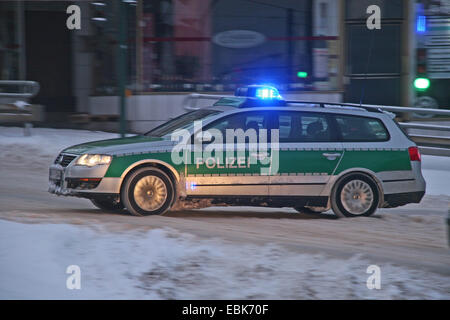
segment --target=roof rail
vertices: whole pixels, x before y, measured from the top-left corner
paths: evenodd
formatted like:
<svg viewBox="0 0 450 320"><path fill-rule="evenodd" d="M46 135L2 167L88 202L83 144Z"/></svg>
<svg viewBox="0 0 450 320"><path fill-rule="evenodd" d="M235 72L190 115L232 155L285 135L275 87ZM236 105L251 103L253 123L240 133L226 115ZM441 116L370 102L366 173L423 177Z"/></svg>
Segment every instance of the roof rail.
<svg viewBox="0 0 450 320"><path fill-rule="evenodd" d="M326 105L335 106L350 107L355 108L359 108L372 112L378 112L382 113L383 111L378 106L374 106L362 105L354 103L345 103L327 102L307 101L287 100L286 103L289 104L296 104L294 103L303 104L316 104L320 106L321 108L325 108Z"/></svg>
<svg viewBox="0 0 450 320"><path fill-rule="evenodd" d="M410 107L393 106L371 105L355 103L344 103L334 102L290 100L285 100L286 104L316 104L323 108L326 106L348 107L365 109L370 112L385 113L405 113L414 112L418 113L422 112L430 114L443 115L450 115L450 110L434 109ZM225 95L190 93L183 101L183 107L187 110L191 111L200 109L204 107L208 107L211 105L205 106L196 106L199 99L208 100L219 100L222 98L240 98L233 95Z"/></svg>

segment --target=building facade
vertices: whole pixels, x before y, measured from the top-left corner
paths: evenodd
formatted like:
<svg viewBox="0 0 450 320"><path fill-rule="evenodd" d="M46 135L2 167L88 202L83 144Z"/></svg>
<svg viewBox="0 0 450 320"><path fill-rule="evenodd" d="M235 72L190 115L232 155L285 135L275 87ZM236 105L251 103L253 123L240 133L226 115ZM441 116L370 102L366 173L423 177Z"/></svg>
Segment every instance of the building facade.
<svg viewBox="0 0 450 320"><path fill-rule="evenodd" d="M360 102L371 104L412 105L416 96L411 85L415 75L415 49L416 1L410 0L211 0L126 0L122 5L117 1L0 1L0 79L22 79L39 81L42 90L31 102L45 105L49 118L57 119L60 113L119 114L117 58L119 26L120 18L126 19L126 59L127 117L129 130L139 132L146 131L166 120L185 112L182 107L183 99L191 92L201 92L213 94L232 93L237 86L262 83L276 85L286 98L302 100ZM67 29L66 20L70 15L65 10L71 3L80 7L81 29ZM375 3L381 10L381 29L369 30L366 24L369 14L366 9Z"/></svg>

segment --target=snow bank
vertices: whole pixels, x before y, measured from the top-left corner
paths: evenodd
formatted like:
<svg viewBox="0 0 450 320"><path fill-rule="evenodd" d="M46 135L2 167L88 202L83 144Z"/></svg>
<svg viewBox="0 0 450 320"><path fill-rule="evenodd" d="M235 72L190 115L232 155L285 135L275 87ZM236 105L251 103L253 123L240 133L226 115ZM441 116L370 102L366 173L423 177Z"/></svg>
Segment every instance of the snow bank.
<svg viewBox="0 0 450 320"><path fill-rule="evenodd" d="M426 193L429 195L450 195L450 187L449 183L450 179L450 157L442 157L426 155L422 155L422 169L423 175L427 183L427 188Z"/></svg>
<svg viewBox="0 0 450 320"><path fill-rule="evenodd" d="M0 127L0 161L5 160L24 164L34 166L42 164L49 164L59 153L63 149L72 145L92 141L106 139L117 138L119 134L82 130L59 129L39 128L32 128L32 136L23 136L23 128L13 127Z"/></svg>
<svg viewBox="0 0 450 320"><path fill-rule="evenodd" d="M277 246L238 245L217 240L200 240L188 235L169 230L156 229L144 232L113 233L80 226L61 224L24 224L0 220L0 299L91 299L96 298L105 299L368 299L450 299L450 278L442 276L380 263L381 273L381 290L369 290L366 286L367 277L366 270L369 265L374 263L357 256L347 260L331 259L321 255L296 254ZM66 290L66 268L70 265L78 265L81 269L81 290Z"/></svg>

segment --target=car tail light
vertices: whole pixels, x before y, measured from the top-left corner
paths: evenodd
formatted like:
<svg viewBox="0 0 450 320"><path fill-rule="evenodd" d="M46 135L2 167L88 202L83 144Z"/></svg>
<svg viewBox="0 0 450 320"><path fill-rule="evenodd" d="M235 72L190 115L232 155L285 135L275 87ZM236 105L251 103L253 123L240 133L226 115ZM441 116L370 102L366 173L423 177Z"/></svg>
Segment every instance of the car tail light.
<svg viewBox="0 0 450 320"><path fill-rule="evenodd" d="M416 147L410 147L408 148L409 156L411 161L421 161L421 156L418 147L414 146Z"/></svg>

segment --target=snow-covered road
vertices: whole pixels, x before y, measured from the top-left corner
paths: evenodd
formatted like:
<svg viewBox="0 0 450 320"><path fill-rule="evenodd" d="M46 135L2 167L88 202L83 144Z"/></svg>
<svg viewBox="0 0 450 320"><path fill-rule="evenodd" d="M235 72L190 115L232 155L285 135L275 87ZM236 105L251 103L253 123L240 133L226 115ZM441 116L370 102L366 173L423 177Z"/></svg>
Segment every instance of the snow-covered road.
<svg viewBox="0 0 450 320"><path fill-rule="evenodd" d="M156 229L144 232L114 232L64 224L25 224L0 220L0 299L193 299L415 299L448 299L449 282L450 278L385 263L381 263L381 290L369 290L365 284L369 275L365 272L372 261L356 255L348 259L329 258L324 255L292 252L278 245L262 245L227 243L219 239L203 240L169 229ZM68 290L65 285L69 274L64 273L70 264L79 266L81 273L80 290Z"/></svg>
<svg viewBox="0 0 450 320"><path fill-rule="evenodd" d="M372 218L335 220L331 214L301 215L290 209L244 208L212 208L178 211L161 216L139 218L121 214L102 213L84 199L57 197L47 193L47 172L49 164L63 147L85 141L116 137L116 134L75 130L35 129L32 137L24 137L21 128L0 128L0 266L0 299L23 298L159 298L194 299L261 298L312 299L317 298L450 299L450 251L447 246L445 219L450 198L450 162L448 158L423 156L424 175L427 182L427 195L421 203L394 209L384 209ZM82 290L67 290L65 269L70 265L80 265ZM373 263L381 268L381 290L368 290L366 268Z"/></svg>

